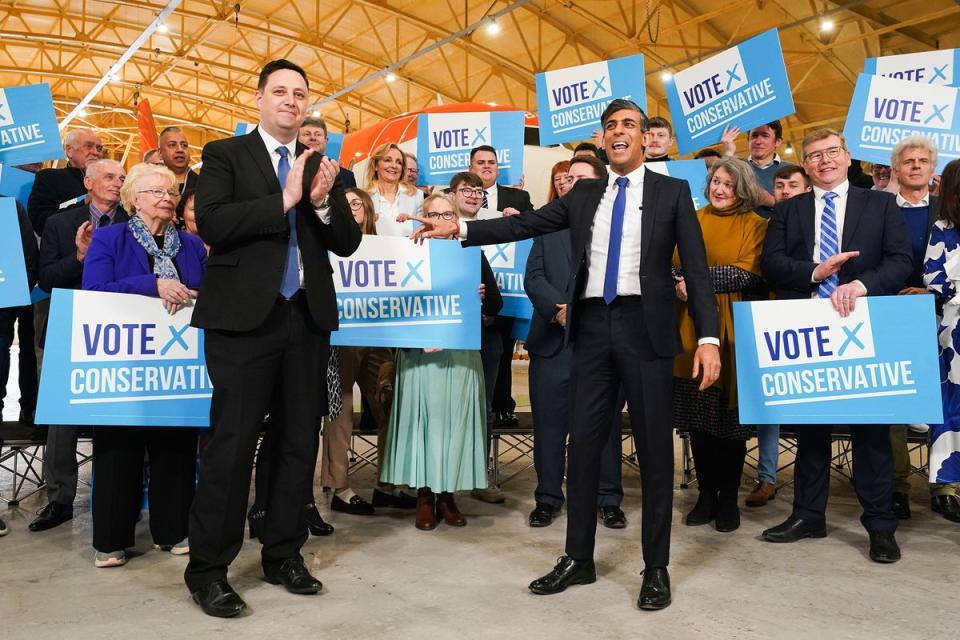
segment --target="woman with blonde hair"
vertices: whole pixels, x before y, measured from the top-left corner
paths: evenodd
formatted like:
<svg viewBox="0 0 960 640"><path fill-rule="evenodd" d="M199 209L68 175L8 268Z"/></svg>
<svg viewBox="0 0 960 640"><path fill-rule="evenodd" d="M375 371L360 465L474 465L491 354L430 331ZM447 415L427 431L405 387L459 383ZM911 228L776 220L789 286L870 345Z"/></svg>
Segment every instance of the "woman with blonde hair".
<svg viewBox="0 0 960 640"><path fill-rule="evenodd" d="M370 194L377 215L376 226L379 235L394 236L408 236L414 228L414 221L406 220L402 222L397 219L401 216L415 216L420 215L424 199L424 194L406 181L406 157L402 150L395 143L385 143L375 150L368 161L365 190Z"/></svg>

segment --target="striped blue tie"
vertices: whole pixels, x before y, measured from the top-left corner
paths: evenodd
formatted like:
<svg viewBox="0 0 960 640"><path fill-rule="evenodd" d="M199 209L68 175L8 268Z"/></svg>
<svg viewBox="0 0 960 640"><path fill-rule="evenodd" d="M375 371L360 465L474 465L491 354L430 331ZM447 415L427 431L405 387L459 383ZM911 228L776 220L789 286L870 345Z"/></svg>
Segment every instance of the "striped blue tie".
<svg viewBox="0 0 960 640"><path fill-rule="evenodd" d="M824 210L821 218L819 262L823 262L838 253L839 243L837 228L835 199L839 195L833 192L828 192L823 195L824 203ZM818 296L822 298L829 298L839 285L838 273L834 273L821 282L818 289Z"/></svg>
<svg viewBox="0 0 960 640"><path fill-rule="evenodd" d="M281 284L280 294L288 299L294 296L300 288L299 277L299 264L298 243L296 225L296 207L292 207L287 213L287 219L290 230L287 252ZM280 145L276 150L280 157L278 164L278 180L282 190L285 186L287 177L290 170L290 165L288 159L288 148Z"/></svg>

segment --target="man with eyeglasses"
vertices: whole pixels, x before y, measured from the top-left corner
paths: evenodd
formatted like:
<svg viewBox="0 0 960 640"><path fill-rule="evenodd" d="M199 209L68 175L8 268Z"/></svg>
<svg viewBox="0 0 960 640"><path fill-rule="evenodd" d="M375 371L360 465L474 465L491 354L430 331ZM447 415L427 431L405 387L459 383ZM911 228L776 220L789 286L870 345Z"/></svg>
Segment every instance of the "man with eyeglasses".
<svg viewBox="0 0 960 640"><path fill-rule="evenodd" d="M848 317L861 296L896 295L912 271L912 254L906 224L892 194L850 186L847 176L851 160L843 135L831 129L818 129L807 135L802 144L802 162L814 189L777 204L768 226L761 264L763 276L772 284L778 299L828 298L841 317ZM901 554L894 535L897 525L891 500L893 464L888 425L849 425L853 455L853 485L863 510L861 521L870 538L869 558L878 563L896 563ZM761 537L770 542L792 543L804 538L821 538L827 536L825 518L830 478L832 425L798 425L793 512L782 524L765 530Z"/></svg>
<svg viewBox="0 0 960 640"><path fill-rule="evenodd" d="M113 224L124 224L130 219L120 203L120 190L124 182L126 173L122 166L114 160L105 159L92 162L86 166L84 182L87 193L86 202L58 213L47 220L40 246L38 283L40 288L48 292L55 288L81 290L84 261L93 235L100 229ZM72 518L78 480L77 447L78 428L70 426L51 426L48 431L43 466L43 473L48 502L29 526L30 531L38 532L53 528ZM38 344L43 347L46 335L46 317L38 330Z"/></svg>
<svg viewBox="0 0 960 640"><path fill-rule="evenodd" d="M572 267L569 230L562 230L535 238L526 265L524 288L534 307L534 312L525 346L530 356L529 379L530 399L534 433L534 464L537 476L537 485L534 492L535 507L527 517L530 527L545 527L551 525L564 503L563 482L566 469L566 454L570 415L570 385L573 350L572 344L563 344L567 317L567 295ZM618 402L612 419L614 423L600 461L600 479L598 496L599 520L606 528L619 529L627 526L626 516L620 507L623 496L621 473L621 429L620 424L623 402ZM566 177L571 186L562 191L567 192L581 179L606 181L608 174L605 166L595 155L572 157Z"/></svg>

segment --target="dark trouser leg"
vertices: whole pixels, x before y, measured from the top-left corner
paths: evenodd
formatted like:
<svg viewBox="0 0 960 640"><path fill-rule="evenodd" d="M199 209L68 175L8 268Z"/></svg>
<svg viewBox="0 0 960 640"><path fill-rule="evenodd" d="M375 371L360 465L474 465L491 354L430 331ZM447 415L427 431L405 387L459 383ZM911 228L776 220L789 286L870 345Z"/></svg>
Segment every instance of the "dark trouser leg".
<svg viewBox="0 0 960 640"><path fill-rule="evenodd" d="M502 344L502 351L499 359L494 394L492 403L494 412L513 412L516 407L516 403L512 397L512 357L516 341L512 336L513 318L497 316L496 321Z"/></svg>
<svg viewBox="0 0 960 640"><path fill-rule="evenodd" d="M576 560L589 560L593 558L597 520L600 457L610 435L610 417L616 404L616 395L619 384L612 351L616 348L610 334L609 308L593 304L583 304L579 312L579 329L573 352L570 401L572 405L568 451L568 496L566 554Z"/></svg>
<svg viewBox="0 0 960 640"><path fill-rule="evenodd" d="M22 413L32 418L36 408L38 388L38 371L35 344L33 307L29 305L17 308L17 327L19 350L18 368L19 372L20 405Z"/></svg>
<svg viewBox="0 0 960 640"><path fill-rule="evenodd" d="M484 374L485 395L488 416L493 415L493 402L497 382L500 358L503 351L502 341L500 335L495 326L482 327L481 338L481 358Z"/></svg>
<svg viewBox="0 0 960 640"><path fill-rule="evenodd" d="M831 425L799 425L796 430L797 436L797 449L795 467L795 493L792 516L817 523L825 523L825 511L828 499L831 450Z"/></svg>
<svg viewBox="0 0 960 640"><path fill-rule="evenodd" d="M51 426L48 431L43 463L43 475L47 488L48 502L55 502L65 505L72 505L76 496L78 480L77 445L79 428L64 426Z"/></svg>
<svg viewBox="0 0 960 640"><path fill-rule="evenodd" d="M2 411L3 405L3 401L6 395L7 384L9 379L10 363L10 350L12 346L14 331L14 325L16 317L12 309L4 308L0 310L0 411Z"/></svg>
<svg viewBox="0 0 960 640"><path fill-rule="evenodd" d="M621 415L626 402L625 395L622 390L619 394L614 413L611 419L611 433L607 445L604 449L601 460L598 503L598 507L619 506L623 498L622 475L622 420Z"/></svg>
<svg viewBox="0 0 960 640"><path fill-rule="evenodd" d="M564 499L562 486L566 461L566 443L570 420L569 407L570 374L573 355L573 347L565 346L553 357L544 357L531 354L529 373L530 399L534 433L534 461L538 482L534 495L536 502L559 508L563 505Z"/></svg>
<svg viewBox="0 0 960 640"><path fill-rule="evenodd" d="M241 548L254 453L261 428L273 394L273 382L279 378L289 331L289 317L284 313L287 303L277 305L262 325L251 332L232 333L209 330L205 332L205 352L208 369L214 388L211 406L211 435L200 459L200 476L190 514L190 562L184 574L188 589L195 591L206 584L226 578L227 568Z"/></svg>
<svg viewBox="0 0 960 640"><path fill-rule="evenodd" d="M93 430L93 470L94 478L92 492L93 530L93 546L98 551L107 553L127 549L134 545L136 520L142 504L143 486L144 436L140 428L122 427L98 427Z"/></svg>
<svg viewBox="0 0 960 640"><path fill-rule="evenodd" d="M728 503L736 505L746 454L746 441L738 439L724 438L717 438L720 442L721 456L718 460L717 474L718 478L719 497L722 504Z"/></svg>
<svg viewBox="0 0 960 640"><path fill-rule="evenodd" d="M853 481L855 490L863 510L861 522L868 532L892 532L896 530L898 522L892 511L892 484L893 462L889 431L887 425L850 425L853 453Z"/></svg>
<svg viewBox="0 0 960 640"><path fill-rule="evenodd" d="M326 413L326 367L317 364L327 362L329 357L329 333L316 328L303 301L289 306L289 336L282 354L282 426L278 434L271 475L267 513L264 525L262 560L264 567L277 565L290 558L299 558L301 549L308 537L304 505L311 499L314 473L317 459L321 415Z"/></svg>
<svg viewBox="0 0 960 640"><path fill-rule="evenodd" d="M153 540L157 545L174 545L188 536L189 510L195 494L196 461L197 457L197 432L194 428L146 428L144 435L149 458L150 480L149 492L150 528Z"/></svg>

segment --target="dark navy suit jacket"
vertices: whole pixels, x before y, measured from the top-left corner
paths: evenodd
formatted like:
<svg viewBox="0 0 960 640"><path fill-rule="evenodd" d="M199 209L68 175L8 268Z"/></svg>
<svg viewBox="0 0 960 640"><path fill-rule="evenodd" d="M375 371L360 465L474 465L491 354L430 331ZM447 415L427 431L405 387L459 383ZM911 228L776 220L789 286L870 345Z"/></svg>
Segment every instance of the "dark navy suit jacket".
<svg viewBox="0 0 960 640"><path fill-rule="evenodd" d="M94 234L84 262L82 289L135 294L158 297L157 280L150 266L147 252L136 240L127 225L113 225L100 229ZM181 247L174 261L183 284L192 290L200 289L207 261L207 255L202 240L183 231L178 231L181 242Z"/></svg>
<svg viewBox="0 0 960 640"><path fill-rule="evenodd" d="M524 284L525 290L533 305L534 312L525 346L530 353L537 356L548 357L554 356L563 348L564 338L564 328L553 320L558 310L556 305L568 303L571 266L571 254L569 230L563 230L535 238L527 262Z"/></svg>

